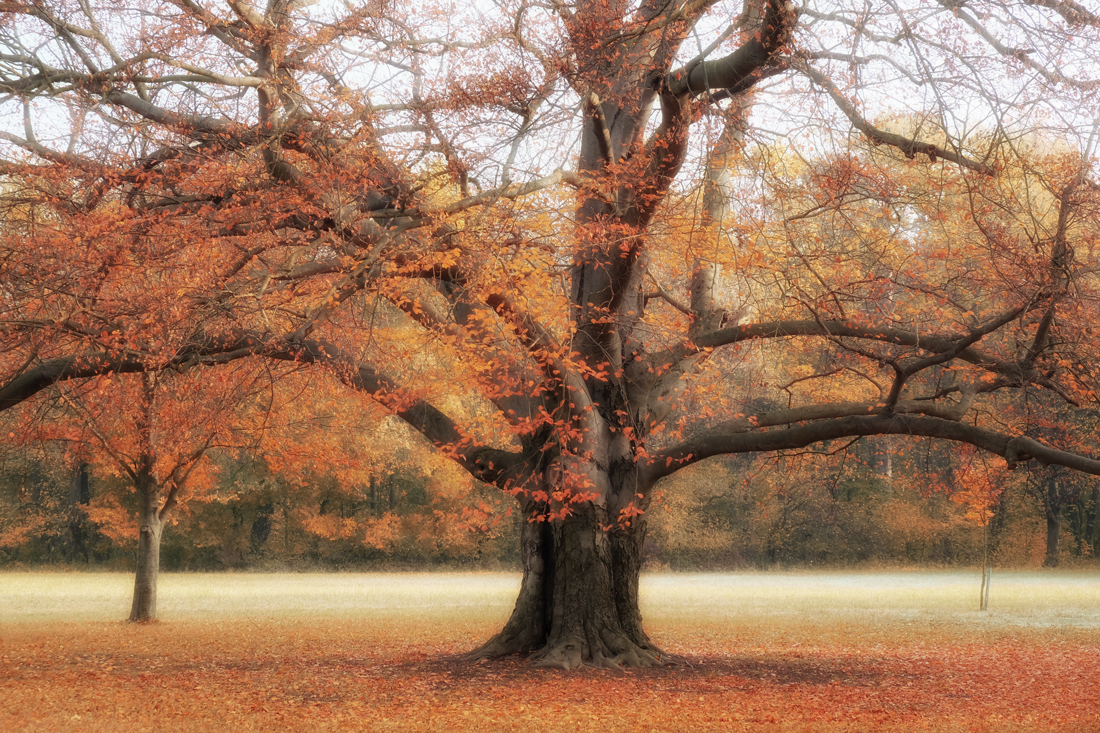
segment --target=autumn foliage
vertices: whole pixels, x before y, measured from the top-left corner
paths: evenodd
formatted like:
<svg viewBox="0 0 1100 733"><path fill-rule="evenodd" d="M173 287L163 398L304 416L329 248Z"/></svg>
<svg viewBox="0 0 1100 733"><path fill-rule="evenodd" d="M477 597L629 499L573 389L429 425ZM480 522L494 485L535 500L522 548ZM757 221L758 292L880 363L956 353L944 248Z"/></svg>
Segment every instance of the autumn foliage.
<svg viewBox="0 0 1100 733"><path fill-rule="evenodd" d="M842 454L864 440L923 438L974 446L1007 471L1038 464L1100 475L1093 420L1100 388L1095 338L1100 191L1096 167L1100 16L1070 0L977 0L960 4L728 2L501 2L488 9L378 0L338 3L165 0L150 8L59 0L0 4L3 205L0 408L19 422L66 386L229 368L268 370L271 385L308 368L310 400L266 400L277 421L330 398L401 420L438 456L513 503L525 580L510 621L475 656L529 653L538 664L566 668L658 665L663 654L643 630L637 593L650 515L661 480L710 458L744 455ZM321 512L308 523L322 533L384 543L393 518L376 517L371 527ZM1044 495L1053 538L1070 497L1049 489ZM276 466L303 440L288 434L265 443ZM139 522L141 537L160 537L153 519Z"/></svg>

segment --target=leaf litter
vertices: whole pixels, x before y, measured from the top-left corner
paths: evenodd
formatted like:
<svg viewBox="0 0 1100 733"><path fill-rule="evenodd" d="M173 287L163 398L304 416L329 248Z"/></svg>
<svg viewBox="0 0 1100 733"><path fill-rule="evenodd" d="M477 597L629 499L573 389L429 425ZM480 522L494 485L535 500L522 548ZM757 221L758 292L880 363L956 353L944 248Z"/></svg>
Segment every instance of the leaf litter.
<svg viewBox="0 0 1100 733"><path fill-rule="evenodd" d="M453 606L411 614L398 607L392 614L242 617L232 603L223 617L190 616L144 625L50 617L38 623L0 623L0 731L209 731L213 730L526 731L750 731L1100 731L1100 633L1091 623L1024 627L975 614L963 624L954 610L905 616L889 608L854 611L849 597L818 613L731 613L719 606L651 603L646 622L657 643L675 655L669 667L625 671L583 670L567 674L530 667L520 657L475 664L460 657L499 627L491 613L460 618ZM796 611L800 599L787 598Z"/></svg>

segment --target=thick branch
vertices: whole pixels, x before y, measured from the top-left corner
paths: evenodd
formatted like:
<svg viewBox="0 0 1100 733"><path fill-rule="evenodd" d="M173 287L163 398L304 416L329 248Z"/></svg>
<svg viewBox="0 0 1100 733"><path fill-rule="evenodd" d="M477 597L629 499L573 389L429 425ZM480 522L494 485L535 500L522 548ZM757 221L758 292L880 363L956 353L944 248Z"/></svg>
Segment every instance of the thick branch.
<svg viewBox="0 0 1100 733"><path fill-rule="evenodd" d="M887 408L891 407L897 403L906 380L925 369L951 361L986 336L992 333L1016 319L1028 309L1024 305L1005 313L982 326L974 329L968 334L956 340L951 347L924 358L915 360L897 368L897 375L887 399Z"/></svg>
<svg viewBox="0 0 1100 733"><path fill-rule="evenodd" d="M319 340L309 340L295 343L283 343L267 348L263 355L271 359L294 362L323 364L331 367L343 383L354 389L367 393L376 401L392 410L394 414L423 435L438 448L477 478L489 482L497 482L521 462L521 456L507 452L472 445L470 438L463 435L452 419L429 403L421 400L409 401L396 384L368 364L360 363L331 343Z"/></svg>
<svg viewBox="0 0 1100 733"><path fill-rule="evenodd" d="M688 94L695 96L714 90L733 90L742 91L752 86L759 79L754 77L757 72L770 64L785 43L797 20L797 11L783 0L767 0L761 31L728 56L710 61L703 61L680 70L669 78L668 87L671 94L678 97Z"/></svg>
<svg viewBox="0 0 1100 733"><path fill-rule="evenodd" d="M1011 468L1021 461L1035 459L1045 464L1062 465L1091 475L1100 475L1100 460L1058 450L1027 437L1007 435L969 424L936 417L894 414L890 416L851 416L811 421L785 428L752 432L726 432L718 428L652 456L645 470L647 483L669 475L686 466L716 455L774 451L801 448L820 442L858 436L895 435L930 437L970 444L1005 458Z"/></svg>
<svg viewBox="0 0 1100 733"><path fill-rule="evenodd" d="M613 157L611 136L598 93L591 92L586 101L587 112L593 119L596 138L602 160L607 165L614 163Z"/></svg>
<svg viewBox="0 0 1100 733"><path fill-rule="evenodd" d="M56 383L76 379L83 379L113 373L141 373L179 367L189 363L203 363L228 354L234 354L239 358L260 353L263 347L263 339L256 333L243 333L228 337L196 340L181 349L171 358L164 360L154 360L146 355L101 351L53 358L17 375L0 388L0 412L12 408Z"/></svg>
<svg viewBox="0 0 1100 733"><path fill-rule="evenodd" d="M440 207L425 207L419 210L422 214L427 215L438 213L447 214L454 214L476 206L490 204L500 199L513 199L522 197L565 181L574 185L579 185L576 174L559 169L548 175L522 184L512 184L480 193Z"/></svg>
<svg viewBox="0 0 1100 733"><path fill-rule="evenodd" d="M1076 25L1080 24L1100 27L1100 15L1090 11L1080 4L1072 0L1024 0L1025 4L1050 8L1060 15L1069 25Z"/></svg>
<svg viewBox="0 0 1100 733"><path fill-rule="evenodd" d="M492 482L502 480L518 463L521 458L510 453L472 445L471 440L460 431L454 421L429 403L419 400L410 401L393 382L368 364L360 363L331 343L318 340L265 339L259 334L245 332L229 337L209 339L182 349L172 359L157 361L128 354L121 355L105 352L55 358L21 374L0 388L0 412L15 406L56 383L74 379L84 379L110 373L143 373L198 364L219 363L255 356L281 361L322 364L331 367L340 380L350 387L366 393L411 426L477 478Z"/></svg>

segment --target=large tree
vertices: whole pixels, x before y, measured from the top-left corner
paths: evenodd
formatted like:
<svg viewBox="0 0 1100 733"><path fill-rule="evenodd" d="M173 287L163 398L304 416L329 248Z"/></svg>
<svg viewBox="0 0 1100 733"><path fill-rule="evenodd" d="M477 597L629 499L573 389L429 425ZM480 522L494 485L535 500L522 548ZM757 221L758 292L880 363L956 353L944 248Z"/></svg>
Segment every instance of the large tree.
<svg viewBox="0 0 1100 733"><path fill-rule="evenodd" d="M37 0L0 3L5 199L1 410L18 404L59 380L219 363L248 356L322 365L351 388L367 392L477 478L514 494L523 512L521 593L508 624L477 653L484 657L523 652L545 665L647 665L661 658L642 628L637 596L647 509L661 477L718 454L792 450L871 435L919 435L969 443L1015 464L1032 459L1100 474L1100 461L1027 437L1029 393L1047 392L1068 403L1096 405L1096 362L1088 323L1095 321L1096 172L1087 110L1097 110L1100 16L1072 0L832 1L591 0L442 5L381 0L341 3L166 0L140 4Z"/></svg>

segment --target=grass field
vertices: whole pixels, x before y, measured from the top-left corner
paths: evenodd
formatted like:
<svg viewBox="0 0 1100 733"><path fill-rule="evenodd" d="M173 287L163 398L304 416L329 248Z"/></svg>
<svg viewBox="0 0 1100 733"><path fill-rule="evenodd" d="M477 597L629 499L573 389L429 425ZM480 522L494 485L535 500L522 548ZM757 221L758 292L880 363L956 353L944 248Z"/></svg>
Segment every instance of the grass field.
<svg viewBox="0 0 1100 733"><path fill-rule="evenodd" d="M561 672L531 668L518 658L472 666L456 656L488 637L507 618L519 582L514 574L165 574L160 584L159 623L143 627L124 624L133 577L119 573L0 573L0 731L416 730L633 731L749 730L786 731L1100 731L1100 573L1033 572L995 574L989 613L978 612L978 573L900 572L894 573L651 574L643 578L643 612L650 633L679 663L654 670Z"/></svg>

